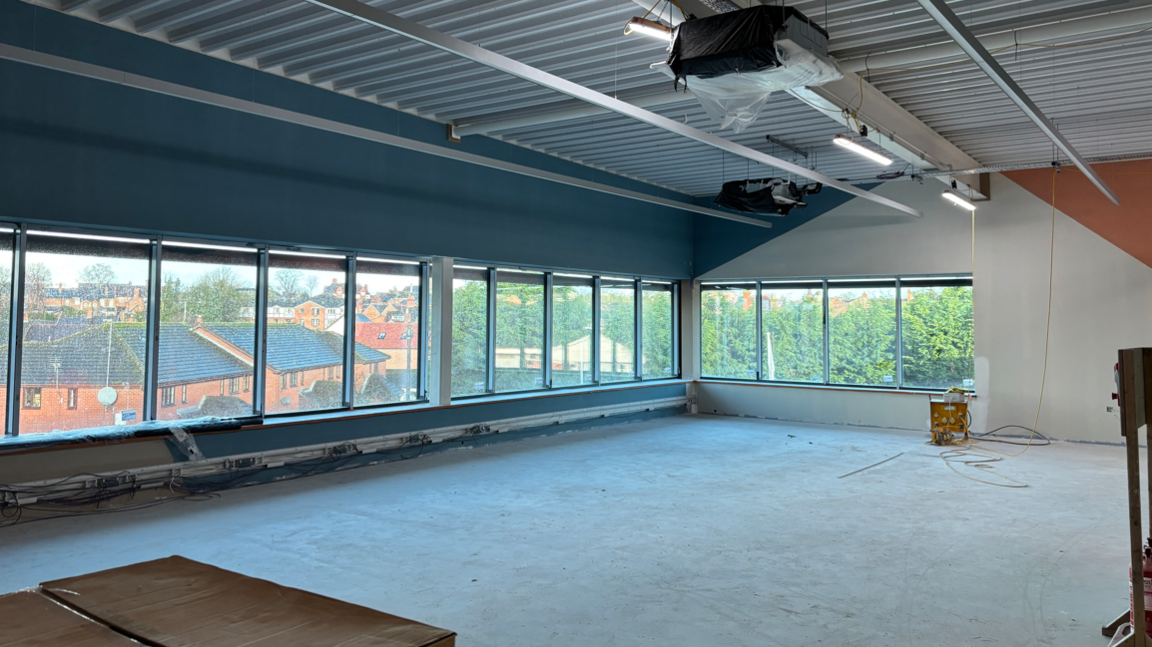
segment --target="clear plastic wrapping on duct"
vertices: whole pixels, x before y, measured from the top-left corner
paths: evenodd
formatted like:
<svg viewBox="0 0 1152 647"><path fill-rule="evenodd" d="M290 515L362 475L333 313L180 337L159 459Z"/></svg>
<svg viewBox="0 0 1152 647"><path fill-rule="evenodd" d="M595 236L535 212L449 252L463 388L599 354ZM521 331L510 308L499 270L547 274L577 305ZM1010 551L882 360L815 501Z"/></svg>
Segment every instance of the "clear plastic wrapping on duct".
<svg viewBox="0 0 1152 647"><path fill-rule="evenodd" d="M843 78L843 74L833 59L810 52L791 40L784 39L775 41L780 66L769 69L707 77L688 75L684 77L686 86L698 100L714 122L722 129L730 128L736 133L743 131L756 120L772 93L803 87L815 87ZM651 66L675 79L674 74L667 63L658 63Z"/></svg>

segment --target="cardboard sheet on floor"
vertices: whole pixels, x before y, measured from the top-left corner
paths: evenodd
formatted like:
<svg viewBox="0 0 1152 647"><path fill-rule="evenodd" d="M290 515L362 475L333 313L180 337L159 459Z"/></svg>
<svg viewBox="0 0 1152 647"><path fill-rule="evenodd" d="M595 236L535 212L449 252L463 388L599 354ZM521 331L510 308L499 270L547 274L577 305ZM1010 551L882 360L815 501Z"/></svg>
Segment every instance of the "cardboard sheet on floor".
<svg viewBox="0 0 1152 647"><path fill-rule="evenodd" d="M246 576L176 556L41 584L42 592L143 642L168 647L310 647L326 645L345 647L454 647L455 637L453 632L293 588Z"/></svg>
<svg viewBox="0 0 1152 647"><path fill-rule="evenodd" d="M139 644L103 625L89 619L37 592L31 591L22 591L0 596L0 647L139 647Z"/></svg>

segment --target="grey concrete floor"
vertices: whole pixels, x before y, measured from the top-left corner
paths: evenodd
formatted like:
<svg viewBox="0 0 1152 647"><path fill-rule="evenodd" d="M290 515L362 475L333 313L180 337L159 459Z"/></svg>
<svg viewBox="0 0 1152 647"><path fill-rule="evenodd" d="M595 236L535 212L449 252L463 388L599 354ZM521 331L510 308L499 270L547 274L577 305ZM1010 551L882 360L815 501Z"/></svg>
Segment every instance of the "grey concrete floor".
<svg viewBox="0 0 1152 647"><path fill-rule="evenodd" d="M1126 526L1122 448L1059 442L998 463L996 471L1029 484L1026 489L1008 489L971 482L950 471L921 435L898 431L820 426L707 416L684 416L438 454L407 461L232 491L208 502L177 502L130 513L42 522L0 529L0 591L13 590L57 578L175 554L455 630L461 646L596 645L1055 645L1107 645L1098 627L1127 606ZM851 477L836 477L901 452L904 456Z"/></svg>

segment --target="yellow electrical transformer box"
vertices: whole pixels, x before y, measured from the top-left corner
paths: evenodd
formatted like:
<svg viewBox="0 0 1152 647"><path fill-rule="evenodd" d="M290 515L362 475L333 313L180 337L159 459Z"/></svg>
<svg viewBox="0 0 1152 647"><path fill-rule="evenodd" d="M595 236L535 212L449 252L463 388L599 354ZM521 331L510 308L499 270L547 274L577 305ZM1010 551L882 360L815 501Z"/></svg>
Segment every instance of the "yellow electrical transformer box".
<svg viewBox="0 0 1152 647"><path fill-rule="evenodd" d="M962 435L964 439L968 440L968 405L967 398L947 398L930 400L932 440L934 444L943 445L949 444L955 436Z"/></svg>

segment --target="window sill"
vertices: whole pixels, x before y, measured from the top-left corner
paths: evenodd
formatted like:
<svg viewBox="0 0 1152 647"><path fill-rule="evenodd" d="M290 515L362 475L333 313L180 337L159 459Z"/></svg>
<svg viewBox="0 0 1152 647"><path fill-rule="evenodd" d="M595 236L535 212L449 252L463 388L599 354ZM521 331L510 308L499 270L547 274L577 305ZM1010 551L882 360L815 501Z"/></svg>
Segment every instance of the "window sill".
<svg viewBox="0 0 1152 647"><path fill-rule="evenodd" d="M867 386L860 386L790 383L743 380L731 380L708 378L702 378L694 382L705 384L717 384L738 385L756 387L779 388L790 388L808 390L825 390L847 392L857 392L918 395L942 395L946 390L918 389L902 389ZM977 398L976 393L968 392L969 397L973 399Z"/></svg>
<svg viewBox="0 0 1152 647"><path fill-rule="evenodd" d="M288 414L261 419L255 418L235 420L235 428L194 432L193 435L203 435L229 433L245 430L267 429L319 422L385 416L421 411L459 408L494 403L547 398L590 393L639 389L662 385L685 384L690 381L679 378L624 382L588 387L579 387L472 397L453 401L450 405L438 406L425 401L363 409L329 411L296 415ZM39 434L14 438L0 445L0 453L8 455L27 452L153 440L167 436L167 432L151 429L134 436L96 437L63 440L50 434Z"/></svg>

